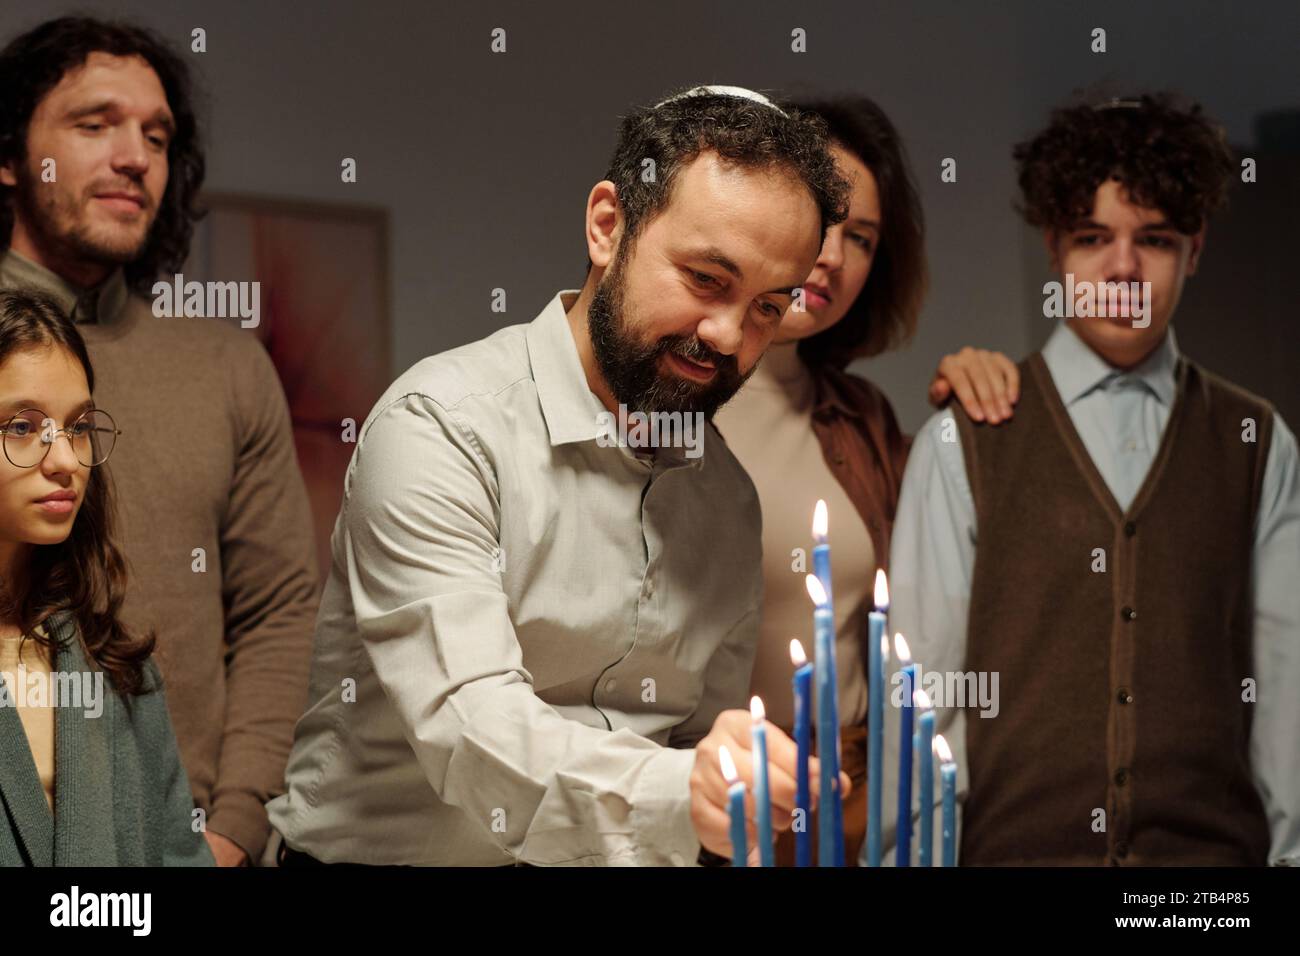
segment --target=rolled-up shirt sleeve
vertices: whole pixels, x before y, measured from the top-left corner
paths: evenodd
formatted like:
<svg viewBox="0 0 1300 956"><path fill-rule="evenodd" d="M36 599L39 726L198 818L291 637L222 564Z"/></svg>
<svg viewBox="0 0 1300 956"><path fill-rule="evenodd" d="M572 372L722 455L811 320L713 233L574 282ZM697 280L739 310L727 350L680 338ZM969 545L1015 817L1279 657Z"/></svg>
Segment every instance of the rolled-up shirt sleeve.
<svg viewBox="0 0 1300 956"><path fill-rule="evenodd" d="M671 865L695 861L699 847L690 818L689 778L694 751L665 748L625 728L612 731L591 727L563 716L536 695L513 625L497 565L500 507L492 455L466 422L428 396L408 393L375 413L365 429L349 474L340 531L350 597L363 646L421 768L439 800L456 807L516 861L537 865L584 864Z"/></svg>

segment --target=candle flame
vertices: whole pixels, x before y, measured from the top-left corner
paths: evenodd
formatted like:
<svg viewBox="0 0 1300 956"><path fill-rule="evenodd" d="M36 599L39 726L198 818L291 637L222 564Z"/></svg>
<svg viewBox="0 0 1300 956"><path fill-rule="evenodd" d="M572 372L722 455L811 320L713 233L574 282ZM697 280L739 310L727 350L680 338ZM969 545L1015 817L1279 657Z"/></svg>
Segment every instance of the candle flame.
<svg viewBox="0 0 1300 956"><path fill-rule="evenodd" d="M895 652L901 664L907 664L911 662L910 650L907 642L901 633L895 633Z"/></svg>
<svg viewBox="0 0 1300 956"><path fill-rule="evenodd" d="M827 602L827 598L825 590L819 579L814 574L806 574L806 588L812 600L817 607L823 607Z"/></svg>
<svg viewBox="0 0 1300 956"><path fill-rule="evenodd" d="M882 610L886 609L889 605L889 595L886 576L883 569L877 569L874 586L874 604L877 609Z"/></svg>
<svg viewBox="0 0 1300 956"><path fill-rule="evenodd" d="M760 697L752 696L750 704L750 708L751 716L754 722L760 724L765 720L765 709Z"/></svg>
<svg viewBox="0 0 1300 956"><path fill-rule="evenodd" d="M792 639L790 643L790 656L793 664L796 668L804 666L807 662L807 657L801 643L796 639Z"/></svg>
<svg viewBox="0 0 1300 956"><path fill-rule="evenodd" d="M945 738L941 734L935 736L932 744L935 754L942 763L949 763L953 762L953 758L951 750Z"/></svg>
<svg viewBox="0 0 1300 956"><path fill-rule="evenodd" d="M932 702L927 692L918 688L913 695L914 704L919 707L927 709L932 709Z"/></svg>
<svg viewBox="0 0 1300 956"><path fill-rule="evenodd" d="M733 759L729 751L725 745L719 746L719 760L723 776L728 784L735 783L738 779L737 769Z"/></svg>
<svg viewBox="0 0 1300 956"><path fill-rule="evenodd" d="M816 540L820 543L824 542L827 536L828 530L828 513L827 506L824 500L819 499L816 504L814 511L813 524L813 534Z"/></svg>

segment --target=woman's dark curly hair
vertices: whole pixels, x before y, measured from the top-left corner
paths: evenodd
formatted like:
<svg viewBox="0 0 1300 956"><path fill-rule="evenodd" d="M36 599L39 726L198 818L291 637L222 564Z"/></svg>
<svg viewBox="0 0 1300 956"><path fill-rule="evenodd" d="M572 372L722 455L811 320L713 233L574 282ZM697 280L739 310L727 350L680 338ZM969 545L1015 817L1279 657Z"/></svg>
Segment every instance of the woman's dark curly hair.
<svg viewBox="0 0 1300 956"><path fill-rule="evenodd" d="M604 178L614 183L624 222L622 242L633 243L645 226L668 206L676 178L684 167L705 151L712 151L731 162L750 169L783 169L792 172L811 194L819 210L823 238L828 227L845 219L850 185L838 171L827 149L826 123L816 116L791 109L779 109L741 96L708 94L684 95L685 89L669 95L660 105L638 108L622 120L614 152ZM654 162L654 177L645 176L647 159Z"/></svg>
<svg viewBox="0 0 1300 956"><path fill-rule="evenodd" d="M1054 110L1049 126L1033 138L1013 148L1023 200L1018 210L1034 227L1066 230L1092 213L1095 192L1107 179L1120 181L1134 204L1161 211L1178 232L1196 234L1210 214L1223 204L1236 161L1222 129L1203 115L1199 104L1184 105L1171 93L1160 93Z"/></svg>
<svg viewBox="0 0 1300 956"><path fill-rule="evenodd" d="M36 633L36 627L63 610L72 612L88 659L108 674L116 691L125 697L148 690L144 667L155 645L155 635L132 636L119 618L126 584L126 564L114 541L114 499L106 464L90 469L83 502L68 537L59 544L34 546L23 582L0 581L0 615L16 623L22 635L53 651L55 635ZM81 364L93 395L95 376L81 335L52 299L33 290L0 290L0 366L16 353L55 348L64 350Z"/></svg>
<svg viewBox="0 0 1300 956"><path fill-rule="evenodd" d="M885 112L866 96L852 95L821 99L795 99L793 106L820 116L827 122L832 142L858 158L872 174L876 182L881 210L879 240L866 285L839 323L800 341L796 350L807 366L831 365L842 370L855 358L874 356L906 343L914 334L927 287L923 212L901 139Z"/></svg>
<svg viewBox="0 0 1300 956"><path fill-rule="evenodd" d="M168 181L145 247L135 260L124 267L127 284L138 293L147 295L157 275L178 273L187 257L194 224L203 214L194 204L206 172L188 67L160 37L146 29L129 24L84 17L64 17L46 22L9 42L0 55L0 163L25 164L29 123L39 103L68 72L82 67L91 53L100 52L123 57L141 56L157 74L175 122L175 132L168 145ZM14 216L13 187L0 186L0 248L8 245L12 232Z"/></svg>

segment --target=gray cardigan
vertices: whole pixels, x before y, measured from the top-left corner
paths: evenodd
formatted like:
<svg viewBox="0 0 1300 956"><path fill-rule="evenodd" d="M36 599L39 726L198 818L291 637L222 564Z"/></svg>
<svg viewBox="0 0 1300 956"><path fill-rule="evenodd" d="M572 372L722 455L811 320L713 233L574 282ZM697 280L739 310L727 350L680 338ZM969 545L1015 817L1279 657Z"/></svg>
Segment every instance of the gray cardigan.
<svg viewBox="0 0 1300 956"><path fill-rule="evenodd" d="M58 707L55 716L55 809L51 814L16 707L0 704L0 865L81 866L200 866L214 863L203 834L192 829L193 802L188 781L180 761L157 666L148 660L145 681L151 691L124 701L104 675L101 714L91 717L80 707ZM45 629L58 644L50 671L78 674L91 671L71 614L63 611L47 620Z"/></svg>

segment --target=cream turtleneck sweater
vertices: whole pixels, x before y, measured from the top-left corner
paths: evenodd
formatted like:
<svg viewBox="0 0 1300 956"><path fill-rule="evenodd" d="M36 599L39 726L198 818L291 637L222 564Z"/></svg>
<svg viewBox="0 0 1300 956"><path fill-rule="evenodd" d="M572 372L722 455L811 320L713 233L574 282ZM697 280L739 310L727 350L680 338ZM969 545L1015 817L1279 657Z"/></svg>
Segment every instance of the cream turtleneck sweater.
<svg viewBox="0 0 1300 956"><path fill-rule="evenodd" d="M795 343L770 346L757 369L738 394L717 413L713 421L754 482L761 504L764 592L759 643L751 682L752 692L763 699L769 720L789 730L794 724L789 639L798 637L810 659L813 655L812 607L803 578L811 571L812 519L816 499L825 498L829 509L837 648L836 652L841 724L859 723L866 713L867 689L862 666L860 636L869 607L876 556L868 532L853 505L826 464L811 422L815 386L810 372L798 357ZM798 562L794 550L802 548L803 560Z"/></svg>

